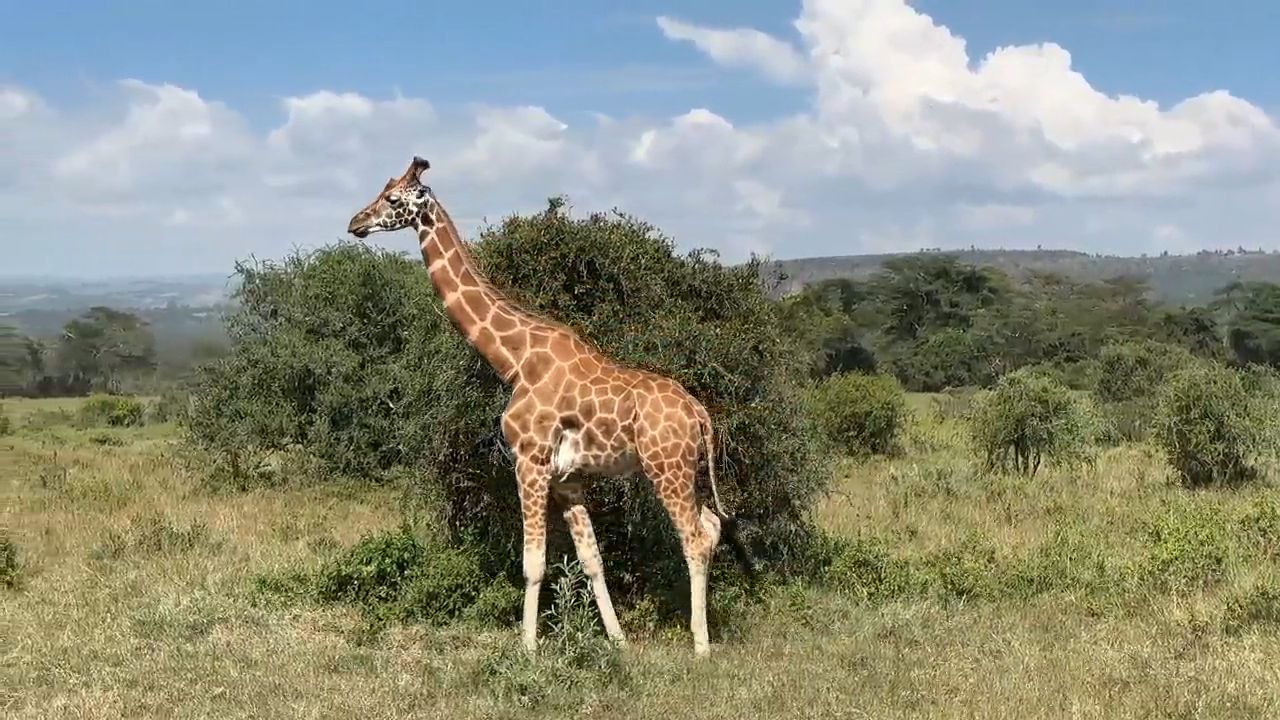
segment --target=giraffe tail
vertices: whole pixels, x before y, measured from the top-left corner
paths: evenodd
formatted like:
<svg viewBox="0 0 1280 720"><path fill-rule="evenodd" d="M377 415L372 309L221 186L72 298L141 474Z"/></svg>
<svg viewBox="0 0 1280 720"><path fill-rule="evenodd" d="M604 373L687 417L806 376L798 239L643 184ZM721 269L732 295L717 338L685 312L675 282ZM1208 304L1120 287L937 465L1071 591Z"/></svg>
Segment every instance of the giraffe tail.
<svg viewBox="0 0 1280 720"><path fill-rule="evenodd" d="M721 521L721 535L728 542L737 562L752 583L757 579L754 564L748 551L739 534L737 519L725 512L718 491L716 480L716 461L713 426L709 415L703 406L698 405L698 412L702 436L705 448L709 480L715 510Z"/></svg>

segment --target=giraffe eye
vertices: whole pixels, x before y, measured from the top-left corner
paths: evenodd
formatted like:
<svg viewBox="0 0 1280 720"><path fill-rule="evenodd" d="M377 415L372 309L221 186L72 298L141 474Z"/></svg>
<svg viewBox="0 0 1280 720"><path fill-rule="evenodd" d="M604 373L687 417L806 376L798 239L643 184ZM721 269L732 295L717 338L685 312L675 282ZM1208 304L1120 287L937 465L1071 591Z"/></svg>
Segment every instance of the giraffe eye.
<svg viewBox="0 0 1280 720"><path fill-rule="evenodd" d="M398 194L391 194L387 196L387 200L390 204L395 205L401 203L401 196Z"/></svg>

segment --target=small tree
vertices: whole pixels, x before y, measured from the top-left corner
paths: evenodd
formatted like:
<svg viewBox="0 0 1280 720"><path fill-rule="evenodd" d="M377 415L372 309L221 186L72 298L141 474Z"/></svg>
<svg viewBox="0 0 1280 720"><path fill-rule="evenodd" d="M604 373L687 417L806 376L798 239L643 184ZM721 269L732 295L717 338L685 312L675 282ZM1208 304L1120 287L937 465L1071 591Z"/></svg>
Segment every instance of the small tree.
<svg viewBox="0 0 1280 720"><path fill-rule="evenodd" d="M815 419L831 443L842 451L851 455L884 454L892 449L900 433L907 412L904 390L893 376L844 373L828 377L811 391L811 401Z"/></svg>
<svg viewBox="0 0 1280 720"><path fill-rule="evenodd" d="M1086 402L1048 374L1031 369L1023 369L1004 376L989 394L977 400L969 418L969 431L988 469L1008 469L1032 476L1046 463L1064 463L1081 460L1087 456L1095 435L1095 424L1092 410Z"/></svg>
<svg viewBox="0 0 1280 720"><path fill-rule="evenodd" d="M1154 438L1185 485L1196 486L1218 483L1237 483L1254 478L1258 472L1257 460L1266 451L1271 440L1269 430L1274 426L1271 418L1277 410L1273 403L1263 403L1251 396L1239 373L1220 365L1204 363L1188 367L1173 374L1161 392L1156 409Z"/></svg>
<svg viewBox="0 0 1280 720"><path fill-rule="evenodd" d="M1169 374L1193 361L1193 356L1183 347L1150 340L1136 340L1109 344L1100 350L1094 394L1100 405L1104 407L1118 438L1131 441L1142 440L1148 436L1155 398Z"/></svg>

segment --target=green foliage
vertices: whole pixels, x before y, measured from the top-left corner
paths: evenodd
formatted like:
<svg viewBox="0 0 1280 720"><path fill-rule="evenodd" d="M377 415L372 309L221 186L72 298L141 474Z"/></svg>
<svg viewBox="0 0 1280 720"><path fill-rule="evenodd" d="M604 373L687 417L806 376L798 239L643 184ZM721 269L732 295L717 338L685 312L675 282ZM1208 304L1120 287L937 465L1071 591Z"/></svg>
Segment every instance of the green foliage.
<svg viewBox="0 0 1280 720"><path fill-rule="evenodd" d="M22 565L17 545L5 530L0 530L0 587L11 590L19 588L22 580Z"/></svg>
<svg viewBox="0 0 1280 720"><path fill-rule="evenodd" d="M879 539L859 537L840 544L826 571L826 581L831 587L861 601L876 603L888 601L923 592L929 579L909 562L892 555L885 542Z"/></svg>
<svg viewBox="0 0 1280 720"><path fill-rule="evenodd" d="M1259 456L1272 445L1268 433L1271 422L1265 413L1275 412L1275 408L1262 405L1249 395L1239 374L1225 367L1199 363L1175 372L1166 383L1158 399L1154 422L1154 439L1185 485L1194 486L1216 483L1235 483L1255 478Z"/></svg>
<svg viewBox="0 0 1280 720"><path fill-rule="evenodd" d="M993 381L997 374L988 351L990 345L977 336L959 328L945 328L923 336L910 345L891 361L892 370L913 391L933 392L957 387L974 386L985 387Z"/></svg>
<svg viewBox="0 0 1280 720"><path fill-rule="evenodd" d="M542 623L546 629L539 637L539 649L535 658L512 642L502 645L481 660L474 672L474 680L498 699L526 709L545 709L565 715L578 711L586 704L584 698L604 688L624 686L630 682L630 674L619 649L600 632L597 612L589 582L576 562L554 568L559 579L552 587L552 602L545 612Z"/></svg>
<svg viewBox="0 0 1280 720"><path fill-rule="evenodd" d="M265 457L299 448L317 459L326 474L380 481L397 476L414 477L415 510L444 528L448 546L473 548L486 577L520 577L520 505L512 484L513 466L498 421L510 392L449 323L420 263L354 243L290 257L282 263L240 268L239 310L228 319L229 352L198 372L186 434L241 485L249 485ZM675 377L706 405L717 427L718 490L731 511L743 518L742 533L763 570L783 571L811 536L808 510L828 480L817 450L817 435L804 411L805 357L788 336L754 264L726 268L705 252L675 255L671 241L643 222L613 213L573 219L558 201L544 213L513 217L487 230L473 249L485 274L526 306L568 324L618 360ZM675 608L687 603L686 568L666 512L646 483L598 483L587 497L618 605L655 594ZM549 556L572 549L564 532L551 533ZM736 582L736 567L717 562L718 583Z"/></svg>
<svg viewBox="0 0 1280 720"><path fill-rule="evenodd" d="M515 616L522 594L505 579L488 578L472 548L448 546L435 540L423 541L407 525L393 530L367 535L316 569L259 577L254 584L263 595L302 601L344 604L359 608L373 622L400 621L439 625L465 620L485 625L507 624Z"/></svg>
<svg viewBox="0 0 1280 720"><path fill-rule="evenodd" d="M323 602L341 602L370 606L390 603L398 599L417 568L423 564L426 548L408 528L402 528L394 531L366 536L319 571L315 579L314 591L317 599Z"/></svg>
<svg viewBox="0 0 1280 720"><path fill-rule="evenodd" d="M854 456L889 453L895 447L908 413L904 391L893 376L846 373L832 376L822 381L812 389L811 405L815 420L822 429L831 443L842 451Z"/></svg>
<svg viewBox="0 0 1280 720"><path fill-rule="evenodd" d="M932 571L942 597L958 599L984 598L994 596L999 592L1001 580L1001 565L995 547L987 538L975 534L966 537L958 544L944 548L928 560L928 565Z"/></svg>
<svg viewBox="0 0 1280 720"><path fill-rule="evenodd" d="M1251 628L1260 626L1270 628L1280 627L1280 587L1273 582L1256 584L1242 592L1234 594L1228 598L1223 614L1223 626L1228 633L1236 634Z"/></svg>
<svg viewBox="0 0 1280 720"><path fill-rule="evenodd" d="M1174 590L1193 590L1213 583L1223 578L1233 550L1230 528L1222 513L1211 506L1184 501L1171 504L1163 513L1152 520L1148 527L1146 568L1153 582L1161 587Z"/></svg>
<svg viewBox="0 0 1280 720"><path fill-rule="evenodd" d="M0 437L10 434L13 430L13 424L11 419L5 411L3 404L0 404Z"/></svg>
<svg viewBox="0 0 1280 720"><path fill-rule="evenodd" d="M1033 476L1044 463L1067 463L1087 458L1096 434L1094 413L1087 403L1049 375L1026 368L1004 376L991 392L976 402L968 422L970 434L988 469L1006 469Z"/></svg>
<svg viewBox="0 0 1280 720"><path fill-rule="evenodd" d="M189 394L175 390L168 390L159 397L154 399L146 404L144 412L144 423L162 423L179 421L184 418L189 408L190 400Z"/></svg>
<svg viewBox="0 0 1280 720"><path fill-rule="evenodd" d="M1253 363L1280 366L1280 284L1269 282L1233 282L1220 290L1213 306L1229 312L1227 323L1227 341L1237 361L1243 364Z"/></svg>
<svg viewBox="0 0 1280 720"><path fill-rule="evenodd" d="M1255 500L1253 507L1240 519L1240 529L1243 535L1263 557L1270 559L1280 559L1280 501L1272 497L1261 497Z"/></svg>
<svg viewBox="0 0 1280 720"><path fill-rule="evenodd" d="M79 407L77 418L81 425L88 427L104 426L115 427L134 427L143 424L146 407L141 401L129 396L94 395L83 402Z"/></svg>
<svg viewBox="0 0 1280 720"><path fill-rule="evenodd" d="M1048 537L1027 554L1010 573L1007 580L1010 594L1027 599L1048 592L1072 593L1092 601L1123 593L1125 581L1133 579L1130 569L1109 553L1096 532L1080 526L1060 525L1052 530Z"/></svg>
<svg viewBox="0 0 1280 720"><path fill-rule="evenodd" d="M68 389L84 388L100 392L115 393L155 370L155 340L147 323L135 314L102 306L95 306L67 323L53 354L53 367L56 383Z"/></svg>
<svg viewBox="0 0 1280 720"><path fill-rule="evenodd" d="M1169 374L1192 361L1190 354L1181 348L1164 343L1147 340L1136 340L1105 345L1100 351L1095 395L1101 403L1121 403L1149 398L1160 388Z"/></svg>

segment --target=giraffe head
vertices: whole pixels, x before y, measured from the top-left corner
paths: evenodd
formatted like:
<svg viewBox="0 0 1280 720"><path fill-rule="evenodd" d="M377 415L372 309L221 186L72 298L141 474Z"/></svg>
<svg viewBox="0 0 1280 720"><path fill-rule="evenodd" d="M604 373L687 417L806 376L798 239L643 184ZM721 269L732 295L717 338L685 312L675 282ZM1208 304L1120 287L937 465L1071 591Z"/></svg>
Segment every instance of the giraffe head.
<svg viewBox="0 0 1280 720"><path fill-rule="evenodd" d="M404 174L399 178L390 178L383 189L373 201L353 216L347 230L358 238L364 238L375 232L387 232L415 226L430 227L435 224L436 201L430 188L421 182L421 176L430 166L429 161L415 155Z"/></svg>

